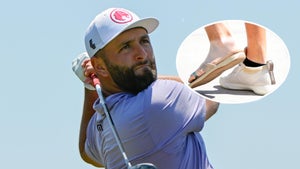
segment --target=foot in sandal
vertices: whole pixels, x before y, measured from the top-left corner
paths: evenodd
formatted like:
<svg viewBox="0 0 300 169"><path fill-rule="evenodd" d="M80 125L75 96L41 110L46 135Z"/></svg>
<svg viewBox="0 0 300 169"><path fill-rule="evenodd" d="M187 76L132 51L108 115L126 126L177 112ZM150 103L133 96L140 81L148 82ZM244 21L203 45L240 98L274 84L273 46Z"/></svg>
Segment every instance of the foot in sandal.
<svg viewBox="0 0 300 169"><path fill-rule="evenodd" d="M243 50L239 50L236 46L233 40L234 39L229 39L225 40L221 41L223 42L218 41L214 41L210 43L210 48L207 56L205 60L196 71L192 73L188 81L190 84L188 85L192 88L205 84L209 82L217 77L222 73L227 70L238 64L244 60L246 56Z"/></svg>

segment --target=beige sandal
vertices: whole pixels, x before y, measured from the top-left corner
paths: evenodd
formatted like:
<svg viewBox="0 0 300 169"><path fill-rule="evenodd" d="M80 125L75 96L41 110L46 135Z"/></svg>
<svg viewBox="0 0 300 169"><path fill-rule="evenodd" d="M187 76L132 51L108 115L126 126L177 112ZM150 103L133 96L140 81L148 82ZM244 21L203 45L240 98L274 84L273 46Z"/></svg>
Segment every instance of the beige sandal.
<svg viewBox="0 0 300 169"><path fill-rule="evenodd" d="M221 58L218 58L214 60L210 63L207 63L202 70L200 74L196 73L199 72L198 70L191 74L191 76L193 76L196 78L188 85L192 88L205 84L211 81L220 75L220 74L236 65L243 61L246 57L244 51L239 51L239 52L232 54L220 59Z"/></svg>

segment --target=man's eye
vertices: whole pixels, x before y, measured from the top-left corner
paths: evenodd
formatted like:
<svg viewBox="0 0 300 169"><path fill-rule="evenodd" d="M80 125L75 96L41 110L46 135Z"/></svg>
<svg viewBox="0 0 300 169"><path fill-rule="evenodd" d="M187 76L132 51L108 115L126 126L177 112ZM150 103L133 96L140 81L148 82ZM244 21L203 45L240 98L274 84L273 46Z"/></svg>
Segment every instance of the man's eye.
<svg viewBox="0 0 300 169"><path fill-rule="evenodd" d="M125 50L130 48L131 47L127 44L125 45L123 45L121 49L121 50Z"/></svg>
<svg viewBox="0 0 300 169"><path fill-rule="evenodd" d="M142 43L146 44L144 43L149 43L151 42L147 39L143 39L142 42Z"/></svg>

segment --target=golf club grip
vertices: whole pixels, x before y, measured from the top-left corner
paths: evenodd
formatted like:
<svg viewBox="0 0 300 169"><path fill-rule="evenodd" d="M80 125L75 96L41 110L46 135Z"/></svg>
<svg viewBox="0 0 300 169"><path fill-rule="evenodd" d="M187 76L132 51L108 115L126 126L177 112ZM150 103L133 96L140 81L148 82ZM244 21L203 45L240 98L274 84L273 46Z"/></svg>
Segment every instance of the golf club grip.
<svg viewBox="0 0 300 169"><path fill-rule="evenodd" d="M100 85L100 81L95 74L91 74L91 76L93 83L94 86L99 85Z"/></svg>

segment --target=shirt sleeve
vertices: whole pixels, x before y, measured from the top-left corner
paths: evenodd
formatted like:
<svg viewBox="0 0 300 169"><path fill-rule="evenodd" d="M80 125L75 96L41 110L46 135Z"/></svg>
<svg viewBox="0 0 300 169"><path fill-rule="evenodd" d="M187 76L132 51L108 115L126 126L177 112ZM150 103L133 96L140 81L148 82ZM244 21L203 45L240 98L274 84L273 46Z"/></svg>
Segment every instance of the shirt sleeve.
<svg viewBox="0 0 300 169"><path fill-rule="evenodd" d="M188 87L183 84L173 81L161 80L154 84L149 93L152 97L145 97L147 98L151 98L151 100L147 100L145 105L148 113L148 120L153 123L153 132L162 137L171 137L175 135L186 135L192 132L200 132L204 126L206 110L205 103L205 99Z"/></svg>
<svg viewBox="0 0 300 169"><path fill-rule="evenodd" d="M99 146L98 148L100 141L99 143L99 138L97 135L98 131L95 130L97 130L96 125L97 113L95 113L92 117L92 118L89 123L87 128L85 146L85 152L89 157L90 158L95 161L99 163L104 164L99 152Z"/></svg>

